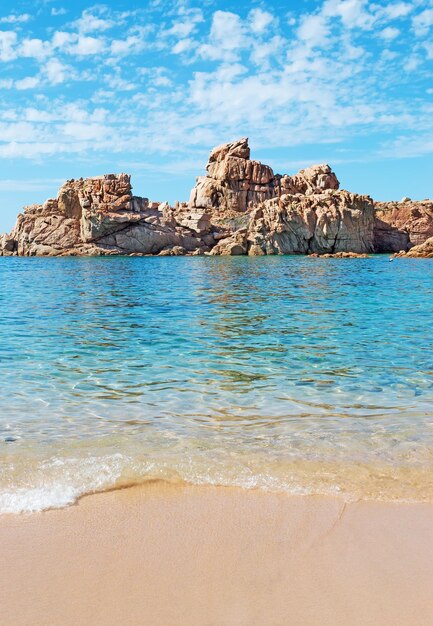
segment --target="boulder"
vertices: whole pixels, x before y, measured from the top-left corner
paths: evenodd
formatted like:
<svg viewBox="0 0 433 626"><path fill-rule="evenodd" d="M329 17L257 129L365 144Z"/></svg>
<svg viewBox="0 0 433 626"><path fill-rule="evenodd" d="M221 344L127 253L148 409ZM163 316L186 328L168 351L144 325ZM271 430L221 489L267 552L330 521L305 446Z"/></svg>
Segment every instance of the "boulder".
<svg viewBox="0 0 433 626"><path fill-rule="evenodd" d="M238 256L247 254L247 241L246 237L247 233L247 229L240 229L228 237L221 239L213 248L210 255L233 256Z"/></svg>
<svg viewBox="0 0 433 626"><path fill-rule="evenodd" d="M119 254L141 253L151 255L158 254L164 249L176 246L182 246L184 240L180 235L168 228L156 227L152 225L143 223L129 225L125 228L99 238L97 243L100 246L116 249Z"/></svg>
<svg viewBox="0 0 433 626"><path fill-rule="evenodd" d="M322 193L326 190L338 190L340 185L338 180L335 174L327 164L315 165L308 168L300 170L299 173L292 176L283 176L280 181L281 193L300 194L305 195L318 194Z"/></svg>
<svg viewBox="0 0 433 626"><path fill-rule="evenodd" d="M8 256L13 254L16 249L16 240L12 236L5 234L0 235L0 255Z"/></svg>
<svg viewBox="0 0 433 626"><path fill-rule="evenodd" d="M174 247L170 247L163 249L160 253L159 251L159 256L182 256L186 255L187 251L186 249L181 246L172 246Z"/></svg>

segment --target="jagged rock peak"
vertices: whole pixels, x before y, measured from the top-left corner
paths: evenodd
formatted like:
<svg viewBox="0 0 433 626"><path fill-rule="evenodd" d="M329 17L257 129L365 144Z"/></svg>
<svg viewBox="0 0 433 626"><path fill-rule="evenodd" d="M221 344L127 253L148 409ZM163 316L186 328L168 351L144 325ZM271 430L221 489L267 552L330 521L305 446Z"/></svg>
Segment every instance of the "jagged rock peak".
<svg viewBox="0 0 433 626"><path fill-rule="evenodd" d="M250 160L250 150L248 142L248 138L242 138L238 140L230 143L222 144L212 149L209 158L209 163L222 161L224 159L228 156L238 157L246 160Z"/></svg>
<svg viewBox="0 0 433 626"><path fill-rule="evenodd" d="M326 190L337 190L341 187L336 175L328 164L317 164L301 170L295 175L286 177L290 180L289 184L294 188L295 193L300 193L308 195L312 193L320 193Z"/></svg>
<svg viewBox="0 0 433 626"><path fill-rule="evenodd" d="M205 210L227 216L231 212L246 212L264 201L287 194L298 194L305 195L318 194L339 189L339 182L335 174L328 164L315 165L302 170L293 176L274 174L272 167L250 159L250 150L247 138L242 138L236 141L220 145L211 151L206 169L207 175L198 178L195 186L191 193L189 205L192 210Z"/></svg>

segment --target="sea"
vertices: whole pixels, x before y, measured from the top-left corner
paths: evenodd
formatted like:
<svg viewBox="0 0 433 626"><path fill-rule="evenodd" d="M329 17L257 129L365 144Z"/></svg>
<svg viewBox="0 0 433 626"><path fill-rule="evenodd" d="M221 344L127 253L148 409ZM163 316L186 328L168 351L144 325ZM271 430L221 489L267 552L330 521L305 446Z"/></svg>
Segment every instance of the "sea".
<svg viewBox="0 0 433 626"><path fill-rule="evenodd" d="M340 259L293 256L245 257L182 257L0 258L0 513L20 513L69 506L86 494L159 480L179 484L234 486L295 494L332 495L346 500L433 501L433 261L428 259L391 259L386 254L368 258Z"/></svg>

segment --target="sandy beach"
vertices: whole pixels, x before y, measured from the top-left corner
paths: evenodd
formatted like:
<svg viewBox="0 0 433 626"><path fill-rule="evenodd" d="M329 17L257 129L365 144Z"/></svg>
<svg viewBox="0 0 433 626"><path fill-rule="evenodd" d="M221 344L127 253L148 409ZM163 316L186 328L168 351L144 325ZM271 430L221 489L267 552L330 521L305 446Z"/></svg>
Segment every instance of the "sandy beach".
<svg viewBox="0 0 433 626"><path fill-rule="evenodd" d="M174 486L158 482L149 485L87 496L70 508L25 515L2 515L0 522L2 621L3 626L90 625L202 626L281 625L419 626L433 624L433 505L362 502L344 504L340 499L296 496L218 487Z"/></svg>

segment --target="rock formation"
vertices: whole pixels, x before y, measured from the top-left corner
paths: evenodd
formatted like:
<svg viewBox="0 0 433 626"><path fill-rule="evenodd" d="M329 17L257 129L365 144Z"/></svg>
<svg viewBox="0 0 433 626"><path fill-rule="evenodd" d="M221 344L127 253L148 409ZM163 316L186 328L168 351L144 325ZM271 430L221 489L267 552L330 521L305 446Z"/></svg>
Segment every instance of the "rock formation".
<svg viewBox="0 0 433 626"><path fill-rule="evenodd" d="M190 195L189 207L194 210L203 210L220 213L228 211L243 212L250 208L267 199L275 196L277 183L271 168L258 162L250 160L250 151L247 139L242 139L236 142L222 145L212 150L206 169L208 173L207 176L197 178L197 182Z"/></svg>
<svg viewBox="0 0 433 626"><path fill-rule="evenodd" d="M250 159L248 140L244 138L237 141L219 146L211 151L205 176L198 177L188 203L176 203L174 207L132 195L130 176L122 174L67 181L60 189L56 199L49 199L44 204L25 207L10 235L0 236L0 255L49 255L161 254L166 255L202 254L223 255L307 254L343 257L378 252L398 252L418 249L433 233L433 201L413 202L407 197L399 203L374 203L370 197L353 194L339 188L339 180L328 165L316 165L302 170L294 176L275 174L270 167Z"/></svg>
<svg viewBox="0 0 433 626"><path fill-rule="evenodd" d="M0 241L4 254L14 254L27 256L42 255L48 256L59 255L130 254L134 253L157 254L168 248L179 248L192 252L206 247L193 228L185 227L173 219L172 211L166 203L158 204L132 195L129 175L110 174L100 177L67 181L60 189L57 198L47 200L44 204L25 207L24 213L19 215L12 233Z"/></svg>
<svg viewBox="0 0 433 626"><path fill-rule="evenodd" d="M415 246L406 252L401 252L396 256L419 258L433 258L433 237L431 237L421 244Z"/></svg>
<svg viewBox="0 0 433 626"><path fill-rule="evenodd" d="M401 202L379 202L375 203L376 224L375 229L375 251L380 252L397 252L421 244L428 238L433 236L433 201L427 201L414 202L407 198L403 198Z"/></svg>
<svg viewBox="0 0 433 626"><path fill-rule="evenodd" d="M362 253L373 252L373 205L370 198L328 188L321 193L315 193L308 196L285 194L258 207L253 211L247 237L249 254L288 254L333 253L347 251Z"/></svg>
<svg viewBox="0 0 433 626"><path fill-rule="evenodd" d="M248 139L244 138L236 142L222 145L215 148L211 151L206 169L209 174L198 178L190 196L189 206L196 210L206 210L220 214L228 211L243 212L252 209L265 201L282 195L286 193L308 195L318 193L325 189L338 189L339 183L335 175L328 165L317 165L301 171L293 177L289 176L274 175L271 168L256 161L250 160L250 151Z"/></svg>

